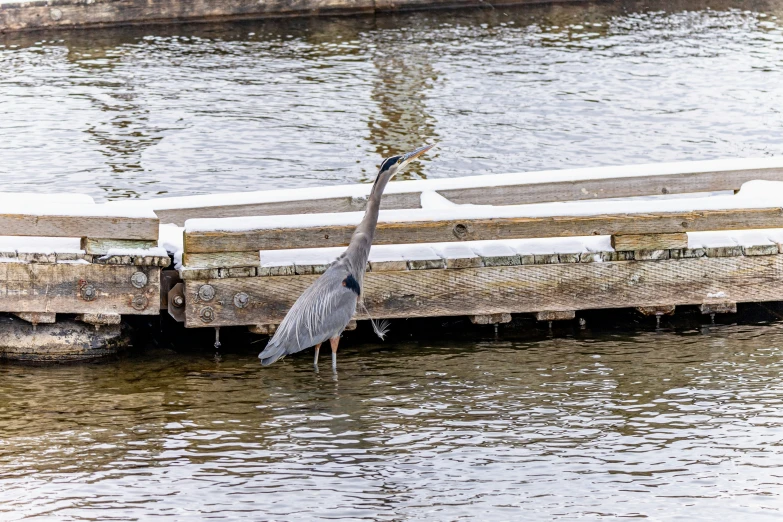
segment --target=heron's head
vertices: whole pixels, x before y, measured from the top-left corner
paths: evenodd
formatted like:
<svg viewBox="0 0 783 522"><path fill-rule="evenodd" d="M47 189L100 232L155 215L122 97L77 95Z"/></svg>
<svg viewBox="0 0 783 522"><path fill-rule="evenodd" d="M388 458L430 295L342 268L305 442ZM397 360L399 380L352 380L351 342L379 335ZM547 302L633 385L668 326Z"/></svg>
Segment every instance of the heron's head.
<svg viewBox="0 0 783 522"><path fill-rule="evenodd" d="M385 177L390 180L395 175L401 172L413 161L434 147L434 143L433 145L424 146L406 154L391 157L384 160L379 170L378 178Z"/></svg>

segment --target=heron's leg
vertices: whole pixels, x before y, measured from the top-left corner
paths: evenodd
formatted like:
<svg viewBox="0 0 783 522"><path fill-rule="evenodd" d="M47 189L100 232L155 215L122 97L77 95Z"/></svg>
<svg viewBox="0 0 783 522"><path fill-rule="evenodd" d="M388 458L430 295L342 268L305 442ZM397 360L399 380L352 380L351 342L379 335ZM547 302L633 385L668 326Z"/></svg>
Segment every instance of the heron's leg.
<svg viewBox="0 0 783 522"><path fill-rule="evenodd" d="M319 352L320 348L322 343L318 343L315 347L314 362L314 366L318 367L317 366L318 364Z"/></svg>
<svg viewBox="0 0 783 522"><path fill-rule="evenodd" d="M336 356L340 337L337 334L337 336L330 338L330 344L332 352L332 366L333 370L336 370Z"/></svg>

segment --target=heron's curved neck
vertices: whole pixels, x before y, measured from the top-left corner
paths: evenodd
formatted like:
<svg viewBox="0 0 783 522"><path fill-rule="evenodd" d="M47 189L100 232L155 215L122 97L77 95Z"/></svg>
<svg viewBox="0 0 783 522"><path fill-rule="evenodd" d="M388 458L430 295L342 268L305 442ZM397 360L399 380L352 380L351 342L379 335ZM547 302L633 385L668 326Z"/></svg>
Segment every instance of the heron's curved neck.
<svg viewBox="0 0 783 522"><path fill-rule="evenodd" d="M349 245L344 255L349 261L355 261L353 264L358 276L363 274L377 226L381 197L392 174L387 171L378 175L369 196L364 216L362 220L354 232Z"/></svg>

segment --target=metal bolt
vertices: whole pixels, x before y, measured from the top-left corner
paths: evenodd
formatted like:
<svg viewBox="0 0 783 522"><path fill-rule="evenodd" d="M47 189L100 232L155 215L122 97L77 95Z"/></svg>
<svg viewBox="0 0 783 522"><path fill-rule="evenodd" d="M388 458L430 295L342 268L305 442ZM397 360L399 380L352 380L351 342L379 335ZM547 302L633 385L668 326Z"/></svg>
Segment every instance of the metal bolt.
<svg viewBox="0 0 783 522"><path fill-rule="evenodd" d="M249 296L243 292L238 292L234 297L234 306L241 309L244 308L248 305L249 301Z"/></svg>
<svg viewBox="0 0 783 522"><path fill-rule="evenodd" d="M178 308L182 307L184 304L184 298L180 295L175 295L173 299L173 305Z"/></svg>
<svg viewBox="0 0 783 522"><path fill-rule="evenodd" d="M142 272L135 272L131 277L130 281L132 285L136 288L141 289L147 284L148 280L147 275Z"/></svg>
<svg viewBox="0 0 783 522"><path fill-rule="evenodd" d="M82 287L81 295L83 299L87 301L91 301L95 299L97 295L97 292L95 288L92 284L87 284Z"/></svg>
<svg viewBox="0 0 783 522"><path fill-rule="evenodd" d="M215 318L215 314L214 310L210 307L205 307L200 313L201 320L206 323L212 322Z"/></svg>
<svg viewBox="0 0 783 522"><path fill-rule="evenodd" d="M215 289L211 285L205 284L200 287L198 291L198 297L203 301L207 302L212 300L215 296Z"/></svg>
<svg viewBox="0 0 783 522"><path fill-rule="evenodd" d="M458 238L462 239L463 238L468 234L469 230L467 225L461 223L454 226L453 231L454 235Z"/></svg>
<svg viewBox="0 0 783 522"><path fill-rule="evenodd" d="M54 8L50 10L50 16L53 21L59 21L62 17L62 12L59 8Z"/></svg>
<svg viewBox="0 0 783 522"><path fill-rule="evenodd" d="M138 295L133 298L132 303L133 308L140 311L145 309L148 304L148 300L146 296L142 295Z"/></svg>

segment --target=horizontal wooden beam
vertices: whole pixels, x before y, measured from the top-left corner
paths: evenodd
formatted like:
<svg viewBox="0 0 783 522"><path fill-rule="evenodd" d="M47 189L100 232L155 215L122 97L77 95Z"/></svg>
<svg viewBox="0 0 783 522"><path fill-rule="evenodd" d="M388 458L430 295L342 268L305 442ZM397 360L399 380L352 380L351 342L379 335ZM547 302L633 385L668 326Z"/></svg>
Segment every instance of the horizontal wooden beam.
<svg viewBox="0 0 783 522"><path fill-rule="evenodd" d="M89 313L154 315L159 312L160 268L122 265L13 263L0 263L0 312L35 312L81 314ZM140 272L145 276L133 276Z"/></svg>
<svg viewBox="0 0 783 522"><path fill-rule="evenodd" d="M438 221L379 222L374 244L400 244L484 240L606 235L682 233L692 231L783 228L783 209L771 208L691 211L650 214L613 214L609 215L525 217ZM234 232L185 230L184 249L188 256L198 253L229 253L268 250L347 246L355 225L258 229ZM203 266L188 261L188 265Z"/></svg>
<svg viewBox="0 0 783 522"><path fill-rule="evenodd" d="M683 249L688 247L688 238L686 232L676 232L674 233L666 233L613 235L611 238L611 245L615 250L620 251L655 250L666 249Z"/></svg>
<svg viewBox="0 0 783 522"><path fill-rule="evenodd" d="M439 179L396 182L390 183L382 199L381 209L420 209L421 192L436 192L457 204L508 205L629 197L706 192L737 191L746 181L757 180L783 181L783 159L767 158L763 160L748 160L738 159L587 168L466 177L447 180ZM187 219L344 212L364 210L371 184L319 187L279 191L156 199L149 203L163 223L175 223L181 227ZM324 192L323 196L314 196L312 190Z"/></svg>
<svg viewBox="0 0 783 522"><path fill-rule="evenodd" d="M108 239L141 240L157 241L158 237L159 219L155 217L132 217L105 215L41 215L18 213L0 213L0 233L5 236L77 237L75 238L88 237ZM0 212L6 212L6 209L0 209Z"/></svg>
<svg viewBox="0 0 783 522"><path fill-rule="evenodd" d="M699 305L720 298L722 302L756 302L780 300L783 290L783 255L675 259L656 261L628 261L470 268L455 270L413 270L398 272L367 272L364 280L365 302L372 318L402 318L444 316L486 315L506 313L533 313L545 310L578 310L635 307L658 307L682 305ZM292 304L318 276L255 277L185 282L185 325L190 327L272 324L279 324ZM200 286L208 283L214 288L214 295L208 302L198 299ZM237 293L243 293L248 297L241 308L234 303ZM364 314L357 314L356 319L365 319Z"/></svg>

